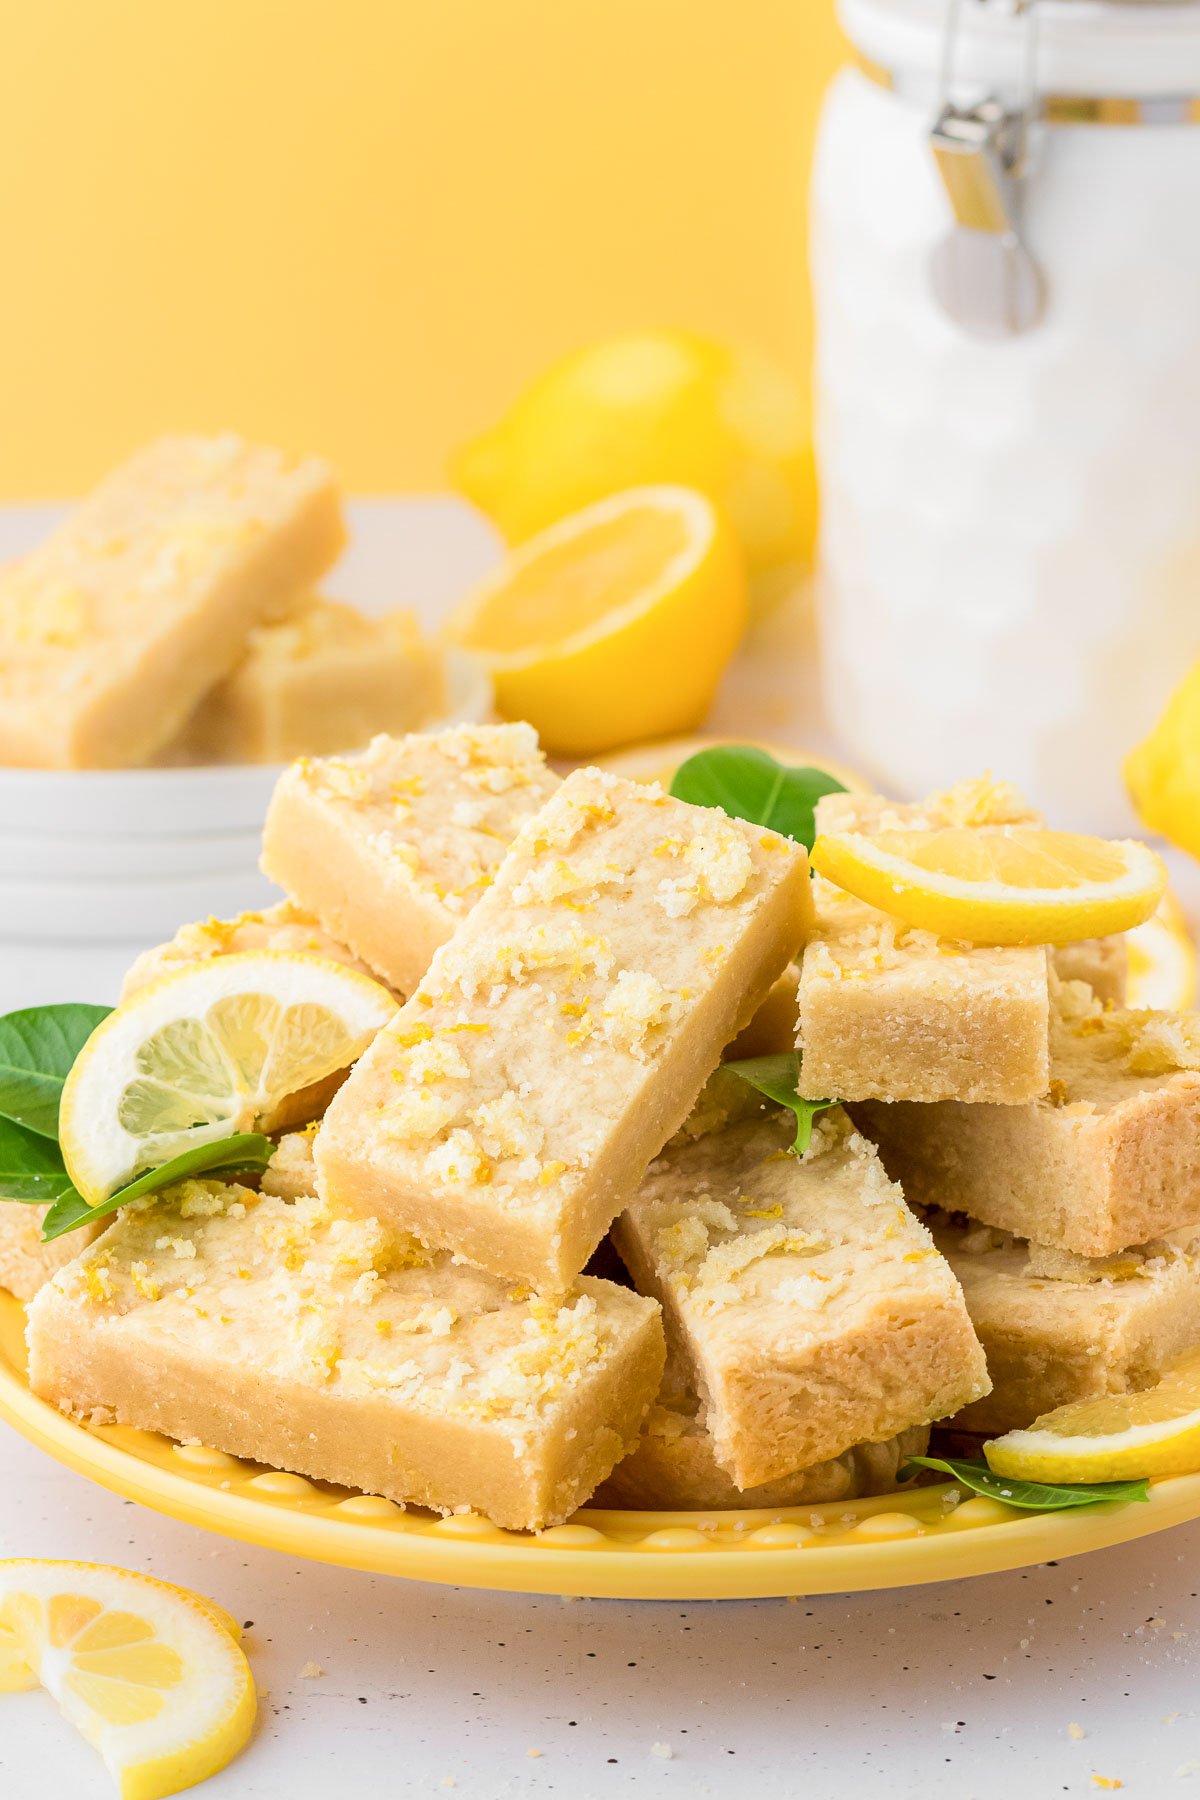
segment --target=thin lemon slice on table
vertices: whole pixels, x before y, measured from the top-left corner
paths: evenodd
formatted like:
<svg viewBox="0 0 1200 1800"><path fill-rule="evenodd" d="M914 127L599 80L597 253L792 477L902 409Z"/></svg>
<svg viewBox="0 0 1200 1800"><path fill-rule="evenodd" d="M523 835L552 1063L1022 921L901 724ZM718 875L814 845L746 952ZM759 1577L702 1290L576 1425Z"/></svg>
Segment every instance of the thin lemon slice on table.
<svg viewBox="0 0 1200 1800"><path fill-rule="evenodd" d="M59 1137L66 1167L80 1195L95 1206L140 1174L190 1150L244 1131L281 1129L318 1113L335 1080L354 1062L397 1009L396 998L372 979L343 965L302 952L257 951L192 965L147 984L112 1012L85 1043L65 1083L60 1103Z"/></svg>
<svg viewBox="0 0 1200 1800"><path fill-rule="evenodd" d="M952 940L988 944L1055 944L1126 931L1143 923L1154 913L1167 887L1167 870L1161 859L1144 844L1021 827L974 828L827 834L816 841L811 860L815 869L844 890L913 926Z"/></svg>
<svg viewBox="0 0 1200 1800"><path fill-rule="evenodd" d="M689 488L665 486L633 489L594 504L530 539L457 609L446 627L449 638L483 657L492 673L500 712L533 723L548 751L564 756L586 756L642 739L693 730L711 703L718 680L743 635L747 619L746 579L740 550L729 525L705 497Z"/></svg>
<svg viewBox="0 0 1200 1800"><path fill-rule="evenodd" d="M1197 952L1184 914L1177 900L1168 892L1153 917L1130 932L1128 938L1128 981L1127 1004L1133 1007L1177 1011L1190 1010L1195 1002L1197 987Z"/></svg>
<svg viewBox="0 0 1200 1800"><path fill-rule="evenodd" d="M988 1466L1000 1476L1046 1482L1101 1482L1200 1471L1200 1352L1193 1352L1176 1363L1154 1387L1133 1394L1108 1396L1063 1406L1037 1419L1029 1428L1010 1432L984 1446Z"/></svg>
<svg viewBox="0 0 1200 1800"><path fill-rule="evenodd" d="M22 1687L37 1682L54 1696L64 1716L100 1753L124 1800L161 1800L218 1772L244 1747L254 1726L256 1698L252 1675L227 1616L210 1601L142 1574L96 1564L14 1559L0 1562L0 1645L15 1645L27 1674Z"/></svg>

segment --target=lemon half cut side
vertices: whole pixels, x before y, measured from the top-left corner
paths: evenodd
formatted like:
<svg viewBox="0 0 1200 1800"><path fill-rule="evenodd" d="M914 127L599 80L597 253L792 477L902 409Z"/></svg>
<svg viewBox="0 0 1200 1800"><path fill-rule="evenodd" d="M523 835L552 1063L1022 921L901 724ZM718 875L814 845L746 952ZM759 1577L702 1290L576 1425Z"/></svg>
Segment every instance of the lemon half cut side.
<svg viewBox="0 0 1200 1800"><path fill-rule="evenodd" d="M158 1167L187 1150L245 1131L278 1129L298 1121L307 1096L317 1111L321 1085L350 1067L398 1007L395 998L374 980L345 966L307 953L263 950L187 966L139 989L102 1022L79 1054L63 1089L58 1132L66 1166L77 1191L95 1206L147 1169Z"/></svg>
<svg viewBox="0 0 1200 1800"><path fill-rule="evenodd" d="M651 484L676 483L699 490L721 508L736 531L751 576L755 606L768 606L813 559L817 505L808 396L790 372L748 345L726 344L691 331L661 329L627 333L581 347L552 364L518 395L503 417L454 455L451 474L455 483L513 545L608 495Z"/></svg>
<svg viewBox="0 0 1200 1800"><path fill-rule="evenodd" d="M687 488L663 486L624 491L572 515L521 545L455 612L445 628L451 640L483 657L490 669L501 713L530 722L551 754L584 757L644 739L694 730L710 706L717 682L743 635L747 620L746 580L740 552L728 523L701 494Z"/></svg>

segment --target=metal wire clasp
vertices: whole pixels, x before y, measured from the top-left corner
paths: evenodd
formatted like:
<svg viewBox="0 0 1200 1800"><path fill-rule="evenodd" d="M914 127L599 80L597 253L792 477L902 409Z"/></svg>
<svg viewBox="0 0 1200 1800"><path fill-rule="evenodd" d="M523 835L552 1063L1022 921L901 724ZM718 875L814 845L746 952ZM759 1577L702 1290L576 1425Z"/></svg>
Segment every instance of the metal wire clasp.
<svg viewBox="0 0 1200 1800"><path fill-rule="evenodd" d="M952 210L954 226L933 252L931 274L935 294L948 315L965 331L982 338L1000 338L1024 332L1040 321L1046 300L1042 276L1022 238L1020 220L1023 185L1028 163L1029 131L1036 105L1037 0L1011 0L1013 11L1022 19L1021 82L1015 107L1008 109L994 94L966 107L952 100L962 8L961 0L950 0L943 43L937 114L930 133L931 149Z"/></svg>

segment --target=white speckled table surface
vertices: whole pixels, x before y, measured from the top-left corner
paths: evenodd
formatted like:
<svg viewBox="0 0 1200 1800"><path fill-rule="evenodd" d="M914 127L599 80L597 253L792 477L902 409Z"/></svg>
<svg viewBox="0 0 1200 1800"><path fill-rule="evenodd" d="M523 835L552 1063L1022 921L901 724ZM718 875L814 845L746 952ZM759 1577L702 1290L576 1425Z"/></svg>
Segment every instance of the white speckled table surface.
<svg viewBox="0 0 1200 1800"><path fill-rule="evenodd" d="M1090 1794L1092 1773L1122 1782L1132 1800L1155 1800L1200 1771L1197 1677L1200 1642L1200 1525L1045 1568L903 1592L791 1601L625 1604L439 1589L303 1563L205 1535L99 1491L7 1434L0 1440L0 1553L84 1557L143 1569L209 1593L249 1623L246 1642L263 1696L260 1729L249 1752L203 1791L218 1800L323 1800L331 1792L390 1796L456 1791L473 1800L654 1794L914 1800L917 1795L982 1800ZM61 1793L85 1800L109 1791L90 1751L56 1720L46 1695L5 1697L0 1746L0 1791L14 1800L41 1800L51 1768ZM326 1671L319 1679L300 1676L311 1662Z"/></svg>
<svg viewBox="0 0 1200 1800"><path fill-rule="evenodd" d="M241 1618L262 1701L259 1731L247 1754L202 1790L217 1800L323 1800L331 1792L388 1796L455 1791L476 1800L645 1794L886 1799L1007 1800L1114 1789L1141 1800L1200 1786L1200 1525L1062 1563L958 1584L813 1600L707 1603L572 1601L437 1588L292 1561L161 1518L88 1484L0 1427L0 1554L84 1558L139 1568L210 1594ZM358 549L337 590L376 605L411 600L429 615L488 561L488 542L448 506L361 509ZM0 1793L5 1800L100 1799L112 1790L94 1754L55 1718L47 1695L5 1696L0 1741ZM817 747L824 745L807 657L788 675L775 646L729 681L714 722ZM110 999L133 950L0 946L0 1009L56 998ZM41 519L32 512L0 514L0 556L24 544Z"/></svg>

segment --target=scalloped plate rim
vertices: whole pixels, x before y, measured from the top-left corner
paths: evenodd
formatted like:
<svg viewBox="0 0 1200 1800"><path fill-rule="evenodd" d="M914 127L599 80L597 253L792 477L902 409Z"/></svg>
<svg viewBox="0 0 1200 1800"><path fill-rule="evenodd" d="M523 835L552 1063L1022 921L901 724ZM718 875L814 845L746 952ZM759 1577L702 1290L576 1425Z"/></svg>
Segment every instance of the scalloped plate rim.
<svg viewBox="0 0 1200 1800"><path fill-rule="evenodd" d="M483 1537L436 1535L443 1523L424 1511L399 1512L384 1524L304 1511L300 1504L232 1492L195 1471L173 1470L110 1441L103 1428L77 1424L34 1395L0 1339L0 1418L25 1439L98 1485L184 1523L300 1558L392 1576L474 1588L602 1598L681 1600L782 1597L916 1585L1020 1568L1126 1542L1200 1517L1200 1473L1154 1482L1149 1502L1097 1508L1086 1513L1021 1516L965 1528L934 1525L919 1535L790 1547L721 1547L716 1532L795 1523L820 1515L835 1524L852 1510L855 1520L912 1508L916 1494L878 1496L872 1500L732 1513L626 1513L584 1508L571 1521L601 1533L599 1545L560 1544L539 1535L499 1532L480 1521ZM24 1315L19 1303L0 1293L0 1322L9 1337ZM672 1542L639 1546L637 1532L671 1534ZM942 1485L919 1489L922 1509L938 1501Z"/></svg>

